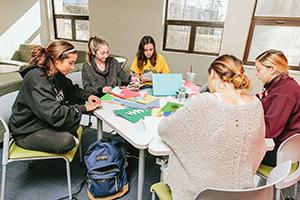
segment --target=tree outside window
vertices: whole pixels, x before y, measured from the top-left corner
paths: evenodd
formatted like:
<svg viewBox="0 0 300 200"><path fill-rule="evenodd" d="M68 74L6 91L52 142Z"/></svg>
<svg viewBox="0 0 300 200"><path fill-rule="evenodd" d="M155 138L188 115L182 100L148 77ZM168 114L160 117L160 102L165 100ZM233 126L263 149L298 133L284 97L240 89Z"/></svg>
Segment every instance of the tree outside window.
<svg viewBox="0 0 300 200"><path fill-rule="evenodd" d="M222 38L223 30L227 7L228 0L167 0L164 35L164 40L163 49L167 51L171 51L191 53L195 53L213 55L218 55L220 50L220 46Z"/></svg>
<svg viewBox="0 0 300 200"><path fill-rule="evenodd" d="M300 0L257 0L255 10L252 21L250 29L246 48L244 56L244 62L247 64L254 64L255 59L258 55L266 50L275 49L283 51L287 57L289 62L290 68L296 70L300 70L300 36Z"/></svg>
<svg viewBox="0 0 300 200"><path fill-rule="evenodd" d="M75 41L86 42L89 37L89 17L88 0L52 0L53 12L54 25L55 39L63 39Z"/></svg>

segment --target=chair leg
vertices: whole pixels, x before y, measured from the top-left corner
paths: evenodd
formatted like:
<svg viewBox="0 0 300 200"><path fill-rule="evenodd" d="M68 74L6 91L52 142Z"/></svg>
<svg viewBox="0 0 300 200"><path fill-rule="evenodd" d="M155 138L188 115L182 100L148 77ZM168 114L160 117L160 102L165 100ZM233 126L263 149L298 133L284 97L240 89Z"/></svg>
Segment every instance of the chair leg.
<svg viewBox="0 0 300 200"><path fill-rule="evenodd" d="M2 174L1 189L1 200L4 200L5 193L6 179L6 169L7 165L2 165Z"/></svg>
<svg viewBox="0 0 300 200"><path fill-rule="evenodd" d="M275 187L275 198L273 199L277 200L280 200L280 194L281 190Z"/></svg>
<svg viewBox="0 0 300 200"><path fill-rule="evenodd" d="M155 200L156 198L155 192L153 190L152 195L152 196L151 200Z"/></svg>
<svg viewBox="0 0 300 200"><path fill-rule="evenodd" d="M79 147L79 155L80 163L83 163L82 150L82 146L80 142Z"/></svg>
<svg viewBox="0 0 300 200"><path fill-rule="evenodd" d="M297 190L298 184L296 184L298 183L294 184L294 188L293 193L294 191L293 198L294 199L296 199L297 194Z"/></svg>
<svg viewBox="0 0 300 200"><path fill-rule="evenodd" d="M69 160L68 162L66 159L66 166L67 178L68 188L69 200L72 200L72 196L71 181L70 166Z"/></svg>

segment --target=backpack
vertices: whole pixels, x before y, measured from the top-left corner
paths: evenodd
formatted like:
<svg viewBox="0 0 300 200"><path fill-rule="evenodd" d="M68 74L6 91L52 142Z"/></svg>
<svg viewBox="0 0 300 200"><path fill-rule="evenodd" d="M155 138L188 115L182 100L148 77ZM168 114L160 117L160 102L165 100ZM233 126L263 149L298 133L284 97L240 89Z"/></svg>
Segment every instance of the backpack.
<svg viewBox="0 0 300 200"><path fill-rule="evenodd" d="M84 157L84 160L87 168L88 188L88 196L92 195L91 199L95 198L102 197L114 196L114 198L122 196L128 191L128 181L126 172L125 167L125 158L124 154L118 146L122 143L116 140L106 141L101 140L95 142L88 148L87 152Z"/></svg>

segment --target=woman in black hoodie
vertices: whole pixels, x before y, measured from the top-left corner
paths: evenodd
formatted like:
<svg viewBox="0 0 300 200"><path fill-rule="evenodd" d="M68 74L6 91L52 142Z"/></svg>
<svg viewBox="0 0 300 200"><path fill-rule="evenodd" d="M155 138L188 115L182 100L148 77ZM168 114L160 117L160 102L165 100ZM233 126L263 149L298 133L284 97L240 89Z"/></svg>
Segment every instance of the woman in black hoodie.
<svg viewBox="0 0 300 200"><path fill-rule="evenodd" d="M39 46L35 47L32 51L28 66L20 72L23 78L23 81L17 97L12 109L12 114L9 125L17 145L27 149L43 151L53 153L63 153L74 147L77 142L77 131L82 114L88 112L93 111L101 105L100 99L94 95L89 96L77 85L73 85L72 81L64 76L72 70L73 70L77 57L76 51L73 45L65 41L55 41L46 48Z"/></svg>

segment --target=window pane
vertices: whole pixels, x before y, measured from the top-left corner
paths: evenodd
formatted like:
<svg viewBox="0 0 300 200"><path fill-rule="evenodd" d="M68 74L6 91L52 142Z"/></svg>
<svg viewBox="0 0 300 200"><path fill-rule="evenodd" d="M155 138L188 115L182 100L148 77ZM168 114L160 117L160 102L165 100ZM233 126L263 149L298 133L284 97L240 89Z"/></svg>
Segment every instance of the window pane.
<svg viewBox="0 0 300 200"><path fill-rule="evenodd" d="M223 29L221 28L201 27L197 27L196 36L195 46L194 51L207 52L215 53L219 53L220 43L221 43L222 33Z"/></svg>
<svg viewBox="0 0 300 200"><path fill-rule="evenodd" d="M89 14L88 5L88 0L53 0L54 2L55 14L72 14L83 15L87 15Z"/></svg>
<svg viewBox="0 0 300 200"><path fill-rule="evenodd" d="M300 1L298 0L258 0L257 2L257 6L255 14L257 16L268 16L287 17L300 17Z"/></svg>
<svg viewBox="0 0 300 200"><path fill-rule="evenodd" d="M248 61L254 61L257 56L265 50L274 49L280 50L284 52L287 57L289 61L289 65L298 66L300 59L300 36L299 38L300 32L300 27L290 26L289 27L285 26L270 26L256 25L254 31L250 50L249 54Z"/></svg>
<svg viewBox="0 0 300 200"><path fill-rule="evenodd" d="M89 21L85 20L76 20L76 40L86 40L86 42L89 38Z"/></svg>
<svg viewBox="0 0 300 200"><path fill-rule="evenodd" d="M57 36L59 38L61 38L72 39L72 35L71 20L67 19L56 19Z"/></svg>
<svg viewBox="0 0 300 200"><path fill-rule="evenodd" d="M168 14L167 19L184 20L209 21L224 21L227 8L227 4L228 0L169 0L168 7Z"/></svg>
<svg viewBox="0 0 300 200"><path fill-rule="evenodd" d="M189 40L191 28L188 26L181 26L169 25L168 28L167 33L166 48L188 50L189 44Z"/></svg>

